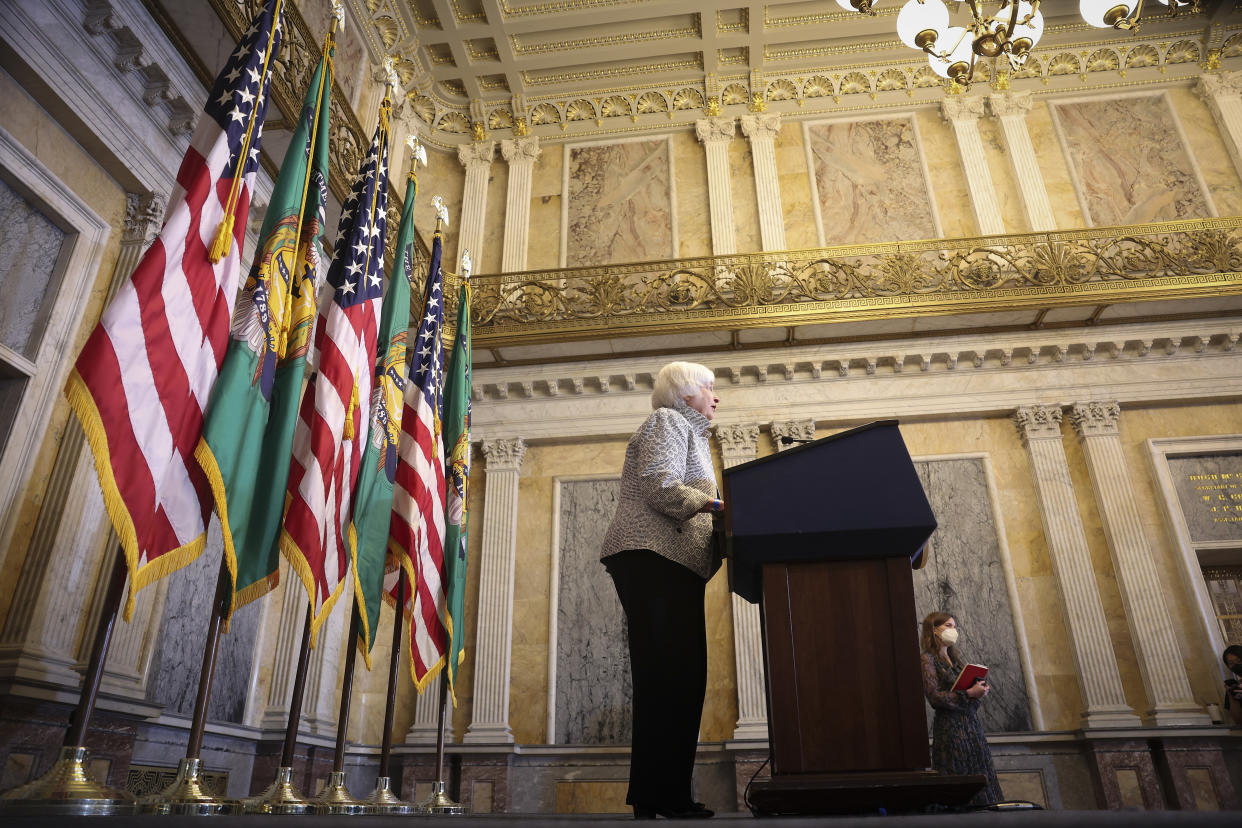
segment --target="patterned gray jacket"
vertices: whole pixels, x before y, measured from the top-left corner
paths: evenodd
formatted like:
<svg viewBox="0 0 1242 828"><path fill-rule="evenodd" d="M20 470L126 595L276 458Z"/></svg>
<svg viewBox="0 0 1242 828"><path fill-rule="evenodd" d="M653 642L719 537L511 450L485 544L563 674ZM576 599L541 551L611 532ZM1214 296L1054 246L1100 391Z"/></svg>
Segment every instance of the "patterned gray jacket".
<svg viewBox="0 0 1242 828"><path fill-rule="evenodd" d="M713 572L711 545L712 517L698 511L715 497L716 485L708 439L709 422L706 417L679 400L675 406L656 409L632 436L627 446L616 513L604 537L601 558L632 549L648 549L686 567L707 580Z"/></svg>

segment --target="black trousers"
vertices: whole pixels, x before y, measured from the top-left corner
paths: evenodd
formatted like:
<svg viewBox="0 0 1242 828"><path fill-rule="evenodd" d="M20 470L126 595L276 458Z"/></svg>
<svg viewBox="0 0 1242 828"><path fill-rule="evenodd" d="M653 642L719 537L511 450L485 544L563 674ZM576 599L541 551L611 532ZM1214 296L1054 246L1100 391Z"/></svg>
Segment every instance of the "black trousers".
<svg viewBox="0 0 1242 828"><path fill-rule="evenodd" d="M645 807L686 808L692 801L692 779L706 686L707 669L704 606L705 581L692 571L649 550L626 550L603 559L612 577L627 620L633 691L633 728L628 803Z"/></svg>

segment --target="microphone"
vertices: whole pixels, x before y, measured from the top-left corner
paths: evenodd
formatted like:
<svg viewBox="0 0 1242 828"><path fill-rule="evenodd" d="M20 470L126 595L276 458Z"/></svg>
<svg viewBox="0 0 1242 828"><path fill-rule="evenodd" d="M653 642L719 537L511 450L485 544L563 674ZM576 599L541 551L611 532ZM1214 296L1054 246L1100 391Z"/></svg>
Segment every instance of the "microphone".
<svg viewBox="0 0 1242 828"><path fill-rule="evenodd" d="M796 438L789 435L782 435L780 438L780 442L785 445L790 445L796 443L801 443L803 444L815 441L814 438Z"/></svg>

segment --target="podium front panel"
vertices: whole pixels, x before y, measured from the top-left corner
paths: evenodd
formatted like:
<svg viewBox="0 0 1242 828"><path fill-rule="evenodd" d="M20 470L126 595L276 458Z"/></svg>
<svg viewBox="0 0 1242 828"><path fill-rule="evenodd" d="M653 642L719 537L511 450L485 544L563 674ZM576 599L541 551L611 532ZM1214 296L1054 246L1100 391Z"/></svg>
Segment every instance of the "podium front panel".
<svg viewBox="0 0 1242 828"><path fill-rule="evenodd" d="M764 564L762 577L765 662L768 687L768 716L774 775L869 771L920 770L929 766L929 759L911 571L905 557Z"/></svg>

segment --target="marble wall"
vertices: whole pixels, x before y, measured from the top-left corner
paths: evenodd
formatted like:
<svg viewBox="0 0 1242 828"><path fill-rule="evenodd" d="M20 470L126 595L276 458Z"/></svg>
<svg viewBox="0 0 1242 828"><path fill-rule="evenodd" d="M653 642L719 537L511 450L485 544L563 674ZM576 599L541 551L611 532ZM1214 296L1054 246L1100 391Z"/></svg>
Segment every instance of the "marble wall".
<svg viewBox="0 0 1242 828"><path fill-rule="evenodd" d="M1029 703L1018 652L1019 648L983 460L976 458L965 458L915 462L915 466L939 525L932 538L931 554L924 568L914 572L917 615L920 620L936 610L953 613L960 630L959 650L967 661L988 666L991 691L980 711L987 732L1010 732L1031 730ZM932 713L929 707L928 720L930 728Z"/></svg>
<svg viewBox="0 0 1242 828"><path fill-rule="evenodd" d="M200 676L204 641L221 562L222 540L218 519L213 515L208 532L207 548L193 563L169 576L169 585L151 666L148 699L164 706L167 712L188 717L192 715ZM247 605L233 614L228 634L221 634L208 712L209 721L243 723L250 686L263 599Z"/></svg>
<svg viewBox="0 0 1242 828"><path fill-rule="evenodd" d="M44 306L47 296L56 290L55 272L65 233L40 211L0 177L0 294L6 298L0 305L0 343L27 357L33 356L38 347L42 333L40 321L50 309Z"/></svg>
<svg viewBox="0 0 1242 828"><path fill-rule="evenodd" d="M1183 142L1166 95L1158 95L1064 102L1053 105L1073 173L1090 225L1099 226L1207 217L1213 212L1200 186L1191 158ZM1160 140L1149 140L1151 136L1160 136Z"/></svg>
<svg viewBox="0 0 1242 828"><path fill-rule="evenodd" d="M600 480L569 480L560 482L558 564L555 723L555 742L559 744L628 744L631 736L632 692L624 615L610 577L599 561L600 527L607 525L615 511L619 492L619 478Z"/></svg>
<svg viewBox="0 0 1242 828"><path fill-rule="evenodd" d="M814 179L823 243L829 245L931 238L938 237L913 118L815 123L806 125L807 148L814 171Z"/></svg>
<svg viewBox="0 0 1242 828"><path fill-rule="evenodd" d="M568 267L664 259L676 256L676 221L673 204L673 164L670 141L663 138L568 147L566 186L567 209L565 224L566 242L565 263Z"/></svg>

